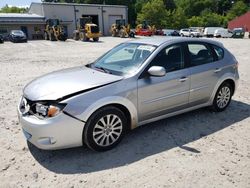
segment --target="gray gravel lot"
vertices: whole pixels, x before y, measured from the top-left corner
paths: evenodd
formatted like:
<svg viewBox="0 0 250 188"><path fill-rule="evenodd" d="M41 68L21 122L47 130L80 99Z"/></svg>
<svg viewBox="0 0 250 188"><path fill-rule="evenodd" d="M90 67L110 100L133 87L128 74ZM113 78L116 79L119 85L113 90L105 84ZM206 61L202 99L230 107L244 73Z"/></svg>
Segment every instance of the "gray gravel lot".
<svg viewBox="0 0 250 188"><path fill-rule="evenodd" d="M54 151L42 151L26 143L21 128L18 122L16 110L17 104L25 84L39 76L52 71L64 68L82 65L90 62L114 46L129 39L103 37L99 43L68 40L66 42L30 41L26 43L15 44L8 42L0 45L0 159L0 187L108 187L228 187L250 187L250 39L212 39L221 41L236 57L239 61L240 85L229 108L223 113L214 113L206 109L202 109L160 121L138 128L126 135L123 141L113 150L102 153L93 152L85 147Z"/></svg>

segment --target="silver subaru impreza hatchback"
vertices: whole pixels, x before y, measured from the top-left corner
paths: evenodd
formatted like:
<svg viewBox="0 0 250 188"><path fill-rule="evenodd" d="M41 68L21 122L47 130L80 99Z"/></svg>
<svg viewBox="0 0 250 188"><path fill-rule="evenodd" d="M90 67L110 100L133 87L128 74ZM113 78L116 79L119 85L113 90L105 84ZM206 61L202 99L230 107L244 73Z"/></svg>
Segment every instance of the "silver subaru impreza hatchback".
<svg viewBox="0 0 250 188"><path fill-rule="evenodd" d="M97 151L104 151L112 148L120 142L127 130L133 129L141 125L203 107L208 106L219 112L225 110L229 104L238 84L238 63L234 56L219 42L203 39L171 38L167 38L136 40L122 43L109 51L94 62L85 66L66 69L47 74L32 81L23 90L23 95L18 106L18 115L26 139L39 148L49 150L81 146L85 144L90 148Z"/></svg>

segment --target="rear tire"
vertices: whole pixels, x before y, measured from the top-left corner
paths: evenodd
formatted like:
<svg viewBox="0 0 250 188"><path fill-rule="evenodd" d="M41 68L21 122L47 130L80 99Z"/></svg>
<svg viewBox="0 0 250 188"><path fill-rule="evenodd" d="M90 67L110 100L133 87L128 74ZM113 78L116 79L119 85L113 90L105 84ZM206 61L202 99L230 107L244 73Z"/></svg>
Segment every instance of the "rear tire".
<svg viewBox="0 0 250 188"><path fill-rule="evenodd" d="M95 42L98 42L99 41L99 37L95 37L97 38L93 38L94 43Z"/></svg>
<svg viewBox="0 0 250 188"><path fill-rule="evenodd" d="M230 104L233 90L232 86L229 83L225 82L219 87L219 88L216 93L215 97L214 98L212 107L213 111L220 112L225 110L228 106Z"/></svg>
<svg viewBox="0 0 250 188"><path fill-rule="evenodd" d="M83 41L87 42L88 40L89 42L89 39L84 32L83 37Z"/></svg>
<svg viewBox="0 0 250 188"><path fill-rule="evenodd" d="M109 150L115 147L122 139L126 131L127 124L127 120L126 117L123 112L119 109L115 107L111 106L107 106L100 109L93 113L87 122L84 129L83 134L83 142L91 149L97 151L104 151Z"/></svg>

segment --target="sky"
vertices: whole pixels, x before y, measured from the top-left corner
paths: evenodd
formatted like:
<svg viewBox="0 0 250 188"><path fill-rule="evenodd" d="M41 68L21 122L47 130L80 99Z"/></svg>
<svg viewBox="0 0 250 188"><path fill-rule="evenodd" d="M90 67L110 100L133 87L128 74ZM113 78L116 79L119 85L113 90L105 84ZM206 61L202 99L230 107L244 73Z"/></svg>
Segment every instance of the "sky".
<svg viewBox="0 0 250 188"><path fill-rule="evenodd" d="M11 6L17 6L19 7L30 6L31 2L41 2L41 0L0 0L0 7L2 7L6 5L7 4Z"/></svg>

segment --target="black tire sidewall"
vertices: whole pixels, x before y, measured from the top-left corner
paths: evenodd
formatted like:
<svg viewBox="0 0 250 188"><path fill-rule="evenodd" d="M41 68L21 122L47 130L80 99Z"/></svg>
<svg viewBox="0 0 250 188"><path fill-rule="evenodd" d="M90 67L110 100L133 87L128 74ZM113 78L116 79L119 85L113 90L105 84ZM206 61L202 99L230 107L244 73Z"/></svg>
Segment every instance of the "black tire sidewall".
<svg viewBox="0 0 250 188"><path fill-rule="evenodd" d="M100 109L93 113L85 125L85 127L83 133L83 142L91 149L95 151L104 151L109 150L116 146L122 139L126 131L127 127L127 120L123 112L119 109L115 107L111 106L107 106ZM121 119L123 128L120 137L112 144L108 146L100 146L96 144L93 138L93 132L95 124L104 116L109 114L113 114L118 116Z"/></svg>
<svg viewBox="0 0 250 188"><path fill-rule="evenodd" d="M214 98L213 105L213 110L219 112L223 111L227 108L231 101L232 95L232 86L228 83L226 82L222 84L221 85L218 89ZM218 95L220 91L223 87L228 87L230 90L230 96L229 101L225 107L221 108L218 107L217 100Z"/></svg>

